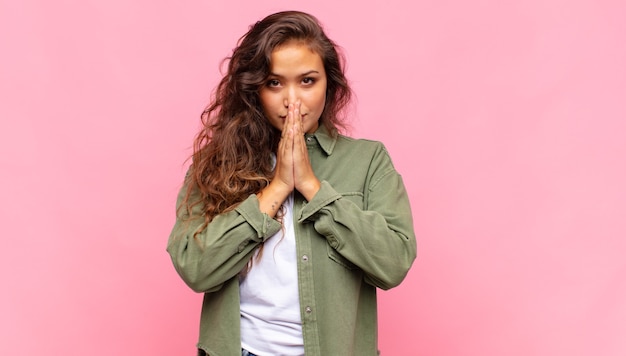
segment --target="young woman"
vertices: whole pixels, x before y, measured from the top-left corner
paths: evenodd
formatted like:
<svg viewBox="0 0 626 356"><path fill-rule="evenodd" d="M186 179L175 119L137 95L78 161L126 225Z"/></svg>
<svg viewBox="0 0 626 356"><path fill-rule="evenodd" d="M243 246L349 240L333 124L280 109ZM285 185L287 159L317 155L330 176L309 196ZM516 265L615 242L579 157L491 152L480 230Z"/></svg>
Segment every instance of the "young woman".
<svg viewBox="0 0 626 356"><path fill-rule="evenodd" d="M198 346L200 355L222 356L329 355L377 355L377 325L376 288L388 289L398 285L406 275L417 253L409 201L402 181L382 143L349 138L338 133L342 127L341 114L350 99L351 92L343 72L343 63L336 46L325 34L317 20L306 13L291 11L273 14L258 22L242 37L229 60L228 71L217 88L213 101L202 115L203 128L195 140L192 165L186 177L177 201L177 220L169 239L168 249L177 272L193 290L204 293Z"/></svg>

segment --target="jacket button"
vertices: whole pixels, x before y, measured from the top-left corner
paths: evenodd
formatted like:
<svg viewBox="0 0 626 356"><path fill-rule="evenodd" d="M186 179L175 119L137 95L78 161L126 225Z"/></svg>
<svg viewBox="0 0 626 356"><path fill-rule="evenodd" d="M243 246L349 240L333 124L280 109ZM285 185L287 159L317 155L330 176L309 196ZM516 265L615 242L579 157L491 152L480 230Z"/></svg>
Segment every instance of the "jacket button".
<svg viewBox="0 0 626 356"><path fill-rule="evenodd" d="M306 262L307 262L309 258L308 257L307 255L303 255L302 258L303 261Z"/></svg>
<svg viewBox="0 0 626 356"><path fill-rule="evenodd" d="M308 314L310 314L312 312L312 308L308 306L305 308L305 312Z"/></svg>

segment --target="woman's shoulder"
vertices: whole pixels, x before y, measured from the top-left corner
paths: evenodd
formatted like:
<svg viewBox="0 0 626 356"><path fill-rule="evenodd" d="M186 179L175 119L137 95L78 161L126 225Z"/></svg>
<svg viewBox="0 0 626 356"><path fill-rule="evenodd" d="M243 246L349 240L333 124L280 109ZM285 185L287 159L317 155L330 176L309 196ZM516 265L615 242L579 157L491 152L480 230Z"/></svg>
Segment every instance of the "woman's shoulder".
<svg viewBox="0 0 626 356"><path fill-rule="evenodd" d="M380 141L364 138L356 138L340 134L337 137L337 146L346 148L355 149L360 149L378 151L386 151L384 144Z"/></svg>
<svg viewBox="0 0 626 356"><path fill-rule="evenodd" d="M322 125L315 135L319 143L328 155L333 155L335 154L352 156L357 155L361 157L366 156L378 156L387 157L388 154L384 144L380 141L364 138L356 138L343 133L330 134L328 130L324 127Z"/></svg>

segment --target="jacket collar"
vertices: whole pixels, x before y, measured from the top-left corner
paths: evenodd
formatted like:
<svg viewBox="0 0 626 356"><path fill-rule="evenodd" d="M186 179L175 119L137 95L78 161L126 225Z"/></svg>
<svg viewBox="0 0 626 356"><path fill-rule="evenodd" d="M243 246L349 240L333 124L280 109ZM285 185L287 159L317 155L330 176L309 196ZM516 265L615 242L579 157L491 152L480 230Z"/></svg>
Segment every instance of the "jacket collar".
<svg viewBox="0 0 626 356"><path fill-rule="evenodd" d="M331 155L334 149L335 145L337 141L338 135L334 137L330 134L328 130L324 125L320 125L315 133L311 134L305 134L308 143L310 141L309 138L314 138L315 140L327 155Z"/></svg>

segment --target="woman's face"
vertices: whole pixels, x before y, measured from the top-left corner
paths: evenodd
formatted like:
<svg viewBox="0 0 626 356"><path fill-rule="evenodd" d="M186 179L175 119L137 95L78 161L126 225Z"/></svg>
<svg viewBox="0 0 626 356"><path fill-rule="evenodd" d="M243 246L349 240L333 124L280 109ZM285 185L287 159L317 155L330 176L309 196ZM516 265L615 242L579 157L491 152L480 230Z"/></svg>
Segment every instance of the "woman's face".
<svg viewBox="0 0 626 356"><path fill-rule="evenodd" d="M324 108L327 82L326 75L321 57L302 42L290 41L276 48L271 54L270 73L268 80L259 92L261 103L265 116L274 127L282 131L285 120L287 116L289 104L295 104L298 99L301 103L300 111L302 116L304 130L307 134L315 132L319 125L319 120Z"/></svg>

